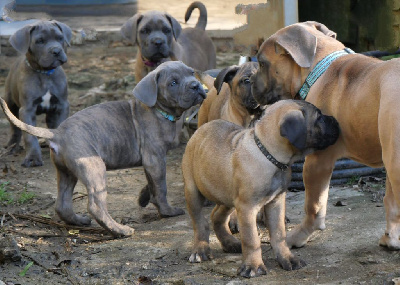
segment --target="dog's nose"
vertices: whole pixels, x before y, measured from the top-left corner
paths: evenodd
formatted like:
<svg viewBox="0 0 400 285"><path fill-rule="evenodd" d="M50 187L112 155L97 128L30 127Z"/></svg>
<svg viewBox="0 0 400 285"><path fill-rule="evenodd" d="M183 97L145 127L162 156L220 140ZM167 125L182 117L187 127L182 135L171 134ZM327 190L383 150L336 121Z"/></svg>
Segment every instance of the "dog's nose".
<svg viewBox="0 0 400 285"><path fill-rule="evenodd" d="M62 49L58 47L54 47L50 49L51 54L53 54L55 56L59 56L62 50L60 50Z"/></svg>
<svg viewBox="0 0 400 285"><path fill-rule="evenodd" d="M155 46L159 47L163 44L163 40L160 38L154 38L152 41L152 42Z"/></svg>
<svg viewBox="0 0 400 285"><path fill-rule="evenodd" d="M192 82L190 85L190 89L191 89L195 91L199 90L200 86L201 85L197 82Z"/></svg>

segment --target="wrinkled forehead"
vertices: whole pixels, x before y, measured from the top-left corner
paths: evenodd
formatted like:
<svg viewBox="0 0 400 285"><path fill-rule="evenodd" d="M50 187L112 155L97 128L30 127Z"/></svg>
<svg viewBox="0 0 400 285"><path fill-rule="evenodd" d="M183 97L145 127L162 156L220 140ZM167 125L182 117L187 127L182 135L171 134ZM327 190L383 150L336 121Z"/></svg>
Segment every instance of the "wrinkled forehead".
<svg viewBox="0 0 400 285"><path fill-rule="evenodd" d="M180 62L176 61L171 61L164 63L158 67L160 76L163 78L168 78L173 77L177 79L181 79L185 77L192 76L193 76L194 70L191 68Z"/></svg>
<svg viewBox="0 0 400 285"><path fill-rule="evenodd" d="M61 29L60 31L60 27L57 26L57 24L50 22L41 21L36 23L35 23L32 28L31 33L32 36L48 36L46 37L57 35L63 35Z"/></svg>
<svg viewBox="0 0 400 285"><path fill-rule="evenodd" d="M144 15L139 24L140 27L145 26L153 27L154 28L159 27L170 26L170 23L164 14L157 11L149 11Z"/></svg>
<svg viewBox="0 0 400 285"><path fill-rule="evenodd" d="M256 62L247 62L243 64L242 64L240 68L237 73L237 74L239 77L243 77L250 76L256 72L258 68L258 63Z"/></svg>

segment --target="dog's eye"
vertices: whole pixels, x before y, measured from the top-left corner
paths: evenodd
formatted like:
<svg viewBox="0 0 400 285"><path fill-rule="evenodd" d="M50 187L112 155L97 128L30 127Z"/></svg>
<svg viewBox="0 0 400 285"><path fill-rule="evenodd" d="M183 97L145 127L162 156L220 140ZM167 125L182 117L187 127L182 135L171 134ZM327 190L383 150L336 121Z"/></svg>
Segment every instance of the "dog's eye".
<svg viewBox="0 0 400 285"><path fill-rule="evenodd" d="M64 40L63 36L57 36L56 39L58 41L63 41Z"/></svg>
<svg viewBox="0 0 400 285"><path fill-rule="evenodd" d="M171 32L171 29L167 27L164 27L162 30L163 33L167 34Z"/></svg>
<svg viewBox="0 0 400 285"><path fill-rule="evenodd" d="M250 80L251 79L247 78L243 80L243 83L248 84L250 84Z"/></svg>
<svg viewBox="0 0 400 285"><path fill-rule="evenodd" d="M150 33L150 29L146 28L143 28L143 30L142 28L140 32L143 34L149 34Z"/></svg>
<svg viewBox="0 0 400 285"><path fill-rule="evenodd" d="M179 83L175 80L173 80L170 84L170 86L174 86L178 84Z"/></svg>
<svg viewBox="0 0 400 285"><path fill-rule="evenodd" d="M44 43L44 39L43 38L39 38L34 42L37 44L43 44Z"/></svg>

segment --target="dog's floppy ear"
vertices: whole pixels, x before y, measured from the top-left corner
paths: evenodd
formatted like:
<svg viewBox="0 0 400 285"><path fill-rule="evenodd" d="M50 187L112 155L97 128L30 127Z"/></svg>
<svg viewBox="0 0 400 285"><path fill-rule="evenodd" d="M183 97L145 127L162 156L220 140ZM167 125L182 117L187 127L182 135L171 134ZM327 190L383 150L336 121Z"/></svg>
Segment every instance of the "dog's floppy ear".
<svg viewBox="0 0 400 285"><path fill-rule="evenodd" d="M61 31L62 31L64 38L64 39L68 46L70 46L70 42L72 38L72 33L71 28L67 25L63 23L59 22L55 20L52 20L53 23L58 26Z"/></svg>
<svg viewBox="0 0 400 285"><path fill-rule="evenodd" d="M224 82L229 83L230 83L236 74L240 67L235 65L223 69L217 76L214 82L214 87L216 88L217 92L218 95L220 91Z"/></svg>
<svg viewBox="0 0 400 285"><path fill-rule="evenodd" d="M10 37L9 41L12 46L19 52L23 54L26 54L29 48L31 36L31 32L34 28L34 25L27 25L22 28L18 30Z"/></svg>
<svg viewBox="0 0 400 285"><path fill-rule="evenodd" d="M288 139L290 143L298 149L303 151L306 147L307 131L306 121L303 113L299 110L294 110L287 113L282 119L279 124L280 126L280 135Z"/></svg>
<svg viewBox="0 0 400 285"><path fill-rule="evenodd" d="M281 33L277 36L275 44L275 50L277 54L282 54L289 53L296 63L301 67L305 68L309 68L313 61L316 51L317 43L317 39L312 33L308 32L306 28L300 25L294 25L284 33Z"/></svg>
<svg viewBox="0 0 400 285"><path fill-rule="evenodd" d="M157 100L158 88L158 79L159 75L157 70L154 70L147 75L141 80L139 82L134 89L133 92L134 97L149 107L153 107L155 104Z"/></svg>
<svg viewBox="0 0 400 285"><path fill-rule="evenodd" d="M308 21L303 24L306 24L313 27L324 34L335 39L336 39L337 34L333 31L332 31L323 24L322 24L318 22L312 21Z"/></svg>
<svg viewBox="0 0 400 285"><path fill-rule="evenodd" d="M167 18L171 25L173 32L173 33L175 40L178 38L182 30L182 28L178 21L174 18L168 14L166 12L165 17Z"/></svg>
<svg viewBox="0 0 400 285"><path fill-rule="evenodd" d="M140 21L143 17L143 15L139 13L136 13L133 17L129 18L127 22L121 27L121 32L122 36L134 45L136 44L137 40L137 27Z"/></svg>

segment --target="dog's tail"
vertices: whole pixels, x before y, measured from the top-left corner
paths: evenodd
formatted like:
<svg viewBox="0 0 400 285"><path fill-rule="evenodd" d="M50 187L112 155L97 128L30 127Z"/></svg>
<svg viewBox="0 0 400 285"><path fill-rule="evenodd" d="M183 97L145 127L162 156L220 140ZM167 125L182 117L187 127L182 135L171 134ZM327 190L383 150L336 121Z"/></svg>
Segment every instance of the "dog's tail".
<svg viewBox="0 0 400 285"><path fill-rule="evenodd" d="M204 4L198 1L195 1L188 7L185 16L185 23L188 21L191 15L193 10L197 8L198 10L199 8L200 13L197 24L196 24L195 28L205 30L207 23L207 12L206 8Z"/></svg>
<svg viewBox="0 0 400 285"><path fill-rule="evenodd" d="M14 125L23 131L24 131L32 135L50 140L50 139L54 138L55 134L53 130L48 129L44 128L36 127L29 125L23 122L13 115L9 108L8 107L6 102L1 98L0 99L0 104L8 120Z"/></svg>

